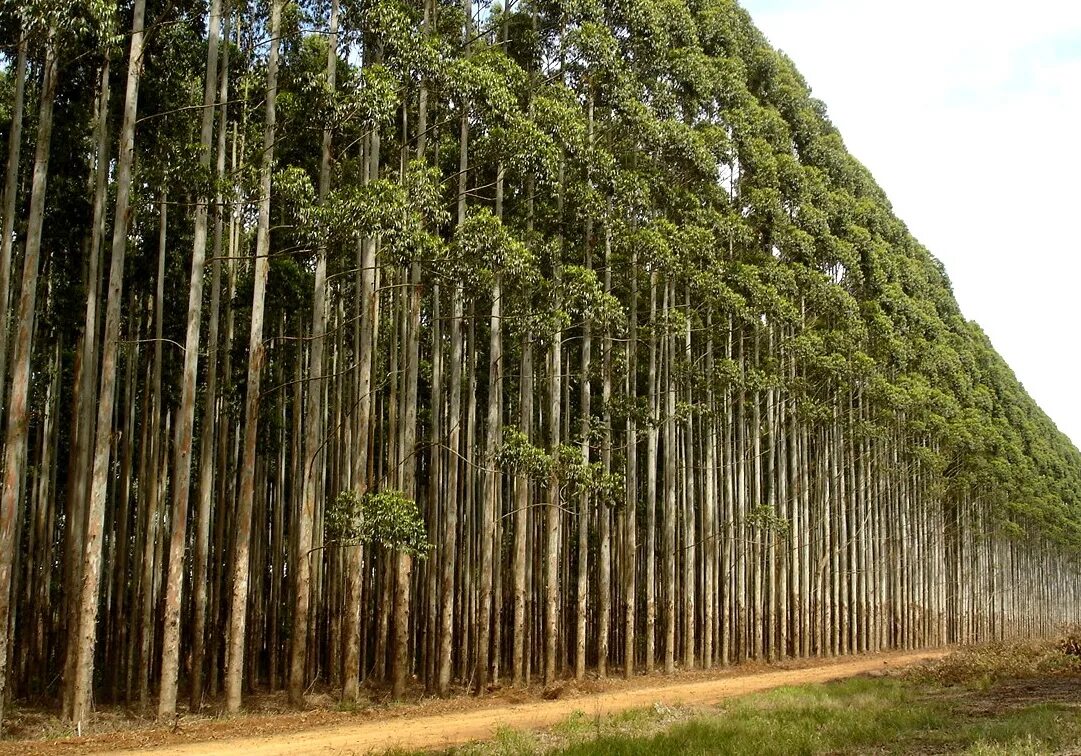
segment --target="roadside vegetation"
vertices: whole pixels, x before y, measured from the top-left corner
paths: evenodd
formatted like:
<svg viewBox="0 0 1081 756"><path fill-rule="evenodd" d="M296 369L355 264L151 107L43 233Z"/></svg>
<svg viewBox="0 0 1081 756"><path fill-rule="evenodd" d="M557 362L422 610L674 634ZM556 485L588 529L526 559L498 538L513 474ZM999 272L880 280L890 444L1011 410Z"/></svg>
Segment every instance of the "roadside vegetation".
<svg viewBox="0 0 1081 756"><path fill-rule="evenodd" d="M1081 747L1081 658L1078 654L1078 634L1058 643L994 644L958 651L942 659L904 671L816 685L783 688L706 708L661 706L598 717L584 710L550 730L532 733L501 729L492 742L472 744L446 752L458 756L487 756L517 754L564 754L572 756L695 753L755 754L894 753L1041 754L1071 752Z"/></svg>

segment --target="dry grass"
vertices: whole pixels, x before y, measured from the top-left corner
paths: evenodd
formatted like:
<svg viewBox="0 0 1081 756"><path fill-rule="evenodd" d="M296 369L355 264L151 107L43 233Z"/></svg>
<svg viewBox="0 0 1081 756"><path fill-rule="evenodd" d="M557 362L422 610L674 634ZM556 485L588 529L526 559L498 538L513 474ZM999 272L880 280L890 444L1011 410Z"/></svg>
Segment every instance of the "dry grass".
<svg viewBox="0 0 1081 756"><path fill-rule="evenodd" d="M1065 635L1054 642L1036 641L997 642L960 649L940 659L905 671L902 675L912 681L942 685L986 688L1000 681L1052 677L1081 674L1081 654L1068 653L1065 649L1073 648L1071 644L1081 641L1081 635Z"/></svg>
<svg viewBox="0 0 1081 756"><path fill-rule="evenodd" d="M998 643L958 650L947 657L916 668L826 684L789 687L728 702L717 707L688 707L643 709L613 717L596 717L584 711L560 725L541 732L501 731L495 740L450 750L454 756L528 756L562 754L569 756L650 756L673 753L770 755L807 754L926 754L963 753L975 756L1037 755L1081 752L1081 655L1072 650L1081 647L1081 633L1072 632L1053 642Z"/></svg>

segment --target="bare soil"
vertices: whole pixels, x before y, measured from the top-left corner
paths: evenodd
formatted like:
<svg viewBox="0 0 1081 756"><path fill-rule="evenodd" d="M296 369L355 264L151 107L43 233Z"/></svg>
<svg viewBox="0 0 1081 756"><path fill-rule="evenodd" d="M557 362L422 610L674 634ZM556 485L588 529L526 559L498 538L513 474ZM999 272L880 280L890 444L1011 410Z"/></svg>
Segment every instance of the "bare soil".
<svg viewBox="0 0 1081 756"><path fill-rule="evenodd" d="M1081 712L1081 676L1063 676L1001 681L986 690L970 690L958 695L957 701L965 713L977 717L995 717L1015 712L1037 704L1050 704L1062 706Z"/></svg>
<svg viewBox="0 0 1081 756"><path fill-rule="evenodd" d="M49 754L150 752L160 755L241 753L247 756L378 753L390 748L435 749L492 737L499 728L536 729L556 724L576 712L597 716L654 705L709 705L725 699L789 685L816 683L864 674L883 674L944 655L946 651L925 651L917 653L896 652L828 660L799 660L771 666L756 664L723 670L684 672L669 676L638 676L630 680L588 678L580 684L568 679L546 689L499 689L483 696L442 699L423 699L411 704L374 704L352 712L331 708L335 702L326 695L311 702L320 708L282 713L277 698L269 695L253 700L264 712L231 717L183 717L170 724L156 724L120 711L99 714L94 726L99 732L81 737L41 739L55 723L55 716L39 712L23 712L14 723L24 739L0 741L0 756Z"/></svg>

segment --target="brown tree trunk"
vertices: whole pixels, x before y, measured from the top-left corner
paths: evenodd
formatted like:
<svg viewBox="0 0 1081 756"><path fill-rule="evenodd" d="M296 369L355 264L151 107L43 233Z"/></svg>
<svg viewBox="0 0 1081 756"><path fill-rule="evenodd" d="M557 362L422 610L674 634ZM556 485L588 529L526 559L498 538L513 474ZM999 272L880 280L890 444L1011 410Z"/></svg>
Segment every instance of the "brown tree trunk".
<svg viewBox="0 0 1081 756"><path fill-rule="evenodd" d="M225 212L222 193L219 188L215 197L211 298L208 332L208 365L200 442L199 485L196 509L196 531L193 561L193 612L190 708L197 711L202 706L207 618L208 581L208 567L212 505L215 477L215 447L217 432L219 326L221 302L221 262ZM227 105L229 88L229 44L230 16L226 14L224 37L226 44L222 59L219 97L221 116L217 138L216 176L223 180L225 174L226 138L228 123Z"/></svg>
<svg viewBox="0 0 1081 756"><path fill-rule="evenodd" d="M270 209L275 138L277 82L281 19L284 0L272 0L271 7L270 51L267 70L266 116L262 164L260 170L260 196L254 268L254 287L249 342L249 356L243 437L243 453L232 560L233 578L226 667L227 711L234 713L240 710L244 671L252 522L258 425L259 399L264 352L262 337L266 287L269 270L270 236Z"/></svg>
<svg viewBox="0 0 1081 756"><path fill-rule="evenodd" d="M134 149L134 137L143 54L145 0L135 0L120 145L116 171L117 196L114 217L110 270L106 308L93 470L87 514L84 564L80 596L79 636L74 675L71 720L79 725L86 720L90 711L96 638L105 507L111 452L113 410L115 394L124 262L126 252Z"/></svg>
<svg viewBox="0 0 1081 756"><path fill-rule="evenodd" d="M203 287L208 225L208 197L202 196L196 202L194 232L180 405L177 416L172 504L172 529L169 548L164 614L160 693L158 715L163 718L172 716L176 710L180 649L180 617L184 579L183 569L187 532L193 436L198 370ZM200 164L206 170L210 165L214 118L214 98L217 80L219 30L221 19L221 0L211 0L208 21L208 48L201 119Z"/></svg>
<svg viewBox="0 0 1081 756"><path fill-rule="evenodd" d="M309 624L312 570L312 531L317 499L323 494L324 481L320 454L323 447L323 368L327 313L327 249L324 243L317 250L314 282L310 361L308 373L306 416L301 476L303 495L296 525L297 540L295 585L289 683L289 700L292 705L299 706L303 703ZM328 86L332 92L335 88L337 57L338 1L332 0L326 76ZM324 203L329 190L332 131L329 124L324 126L318 191L320 204Z"/></svg>
<svg viewBox="0 0 1081 756"><path fill-rule="evenodd" d="M2 201L3 220L0 224L0 294L0 419L3 415L4 402L7 398L5 389L7 376L8 338L10 319L11 275L15 214L17 199L23 122L28 41L24 24L20 29L20 37L17 49L15 66L11 75L14 83L11 124L8 135L8 153ZM103 112L98 114L104 121Z"/></svg>
<svg viewBox="0 0 1081 756"><path fill-rule="evenodd" d="M8 693L10 626L13 563L17 536L17 516L25 472L27 448L28 401L42 231L50 149L54 95L57 81L57 55L54 29L50 28L46 49L39 113L29 215L25 246L21 289L13 355L12 384L5 437L3 490L0 494L0 723L1 727L4 702Z"/></svg>

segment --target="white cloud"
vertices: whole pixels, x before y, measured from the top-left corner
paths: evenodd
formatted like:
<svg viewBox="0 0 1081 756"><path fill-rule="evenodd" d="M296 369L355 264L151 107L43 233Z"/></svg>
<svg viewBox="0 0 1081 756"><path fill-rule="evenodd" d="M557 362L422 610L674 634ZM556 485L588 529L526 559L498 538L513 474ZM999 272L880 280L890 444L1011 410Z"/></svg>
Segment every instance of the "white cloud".
<svg viewBox="0 0 1081 756"><path fill-rule="evenodd" d="M1081 212L1081 3L1058 0L1030 0L1025 4L969 0L917 0L890 3L861 0L744 0L743 4L770 41L791 57L818 97L825 102L850 151L870 169L911 231L946 265L964 315L979 322L1038 403L1075 442L1081 444L1081 402L1077 398L1081 364L1081 240L1077 225Z"/></svg>

